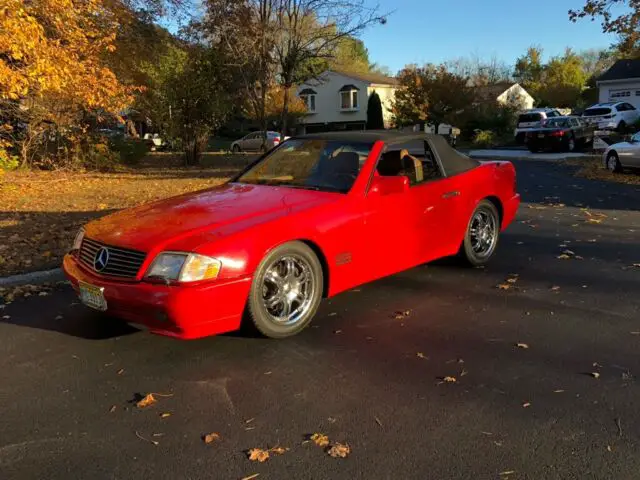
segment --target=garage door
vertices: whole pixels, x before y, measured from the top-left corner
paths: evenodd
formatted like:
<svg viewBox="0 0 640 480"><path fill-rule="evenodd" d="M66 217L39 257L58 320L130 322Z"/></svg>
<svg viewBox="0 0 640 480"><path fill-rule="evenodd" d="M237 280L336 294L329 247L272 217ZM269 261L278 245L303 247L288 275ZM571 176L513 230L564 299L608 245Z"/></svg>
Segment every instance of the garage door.
<svg viewBox="0 0 640 480"><path fill-rule="evenodd" d="M640 109L640 89L610 89L608 101L611 102L626 102L630 103L636 107L636 108Z"/></svg>

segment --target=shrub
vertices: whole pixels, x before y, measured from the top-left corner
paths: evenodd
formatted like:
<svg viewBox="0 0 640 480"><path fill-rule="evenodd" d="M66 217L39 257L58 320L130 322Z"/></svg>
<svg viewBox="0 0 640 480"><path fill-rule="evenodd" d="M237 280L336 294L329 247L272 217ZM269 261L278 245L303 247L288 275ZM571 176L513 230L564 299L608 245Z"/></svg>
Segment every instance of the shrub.
<svg viewBox="0 0 640 480"><path fill-rule="evenodd" d="M134 165L139 163L148 153L148 146L143 140L130 138L118 137L113 137L109 142L109 147L114 153L118 155L121 162L128 165Z"/></svg>
<svg viewBox="0 0 640 480"><path fill-rule="evenodd" d="M474 135L473 140L473 145L480 147L489 147L495 145L496 141L496 135L493 131L487 130L477 130Z"/></svg>
<svg viewBox="0 0 640 480"><path fill-rule="evenodd" d="M92 139L78 146L74 147L72 154L73 160L73 166L85 168L92 170L105 171L111 171L115 169L118 164L120 159L118 153L110 149L108 144L101 140Z"/></svg>

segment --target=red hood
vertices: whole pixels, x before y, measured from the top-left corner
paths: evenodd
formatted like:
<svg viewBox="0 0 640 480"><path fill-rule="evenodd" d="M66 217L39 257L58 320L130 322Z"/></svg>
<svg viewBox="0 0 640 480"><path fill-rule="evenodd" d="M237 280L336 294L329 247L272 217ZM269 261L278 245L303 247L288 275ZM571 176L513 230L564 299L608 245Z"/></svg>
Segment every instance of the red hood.
<svg viewBox="0 0 640 480"><path fill-rule="evenodd" d="M145 251L234 222L238 222L260 216L267 216L271 219L288 214L295 207L311 207L337 199L337 194L281 187L232 184L227 184L215 188L186 194L158 201L137 207L120 211L89 223L86 228L87 236L110 245L119 246Z"/></svg>

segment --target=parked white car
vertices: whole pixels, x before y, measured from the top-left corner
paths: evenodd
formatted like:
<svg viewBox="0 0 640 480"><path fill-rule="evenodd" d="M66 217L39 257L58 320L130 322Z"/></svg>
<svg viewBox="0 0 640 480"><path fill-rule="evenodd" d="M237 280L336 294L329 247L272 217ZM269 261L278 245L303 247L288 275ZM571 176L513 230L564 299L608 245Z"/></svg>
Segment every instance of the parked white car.
<svg viewBox="0 0 640 480"><path fill-rule="evenodd" d="M281 140L281 136L279 132L269 131L267 132L266 145L263 147L264 131L256 131L258 132L253 132L238 140L234 141L231 145L232 152L237 153L245 151L251 151L256 152L269 150L280 144Z"/></svg>
<svg viewBox="0 0 640 480"><path fill-rule="evenodd" d="M553 108L538 108L525 111L519 115L516 128L514 134L516 142L520 144L524 143L527 132L541 127L543 122L547 119L562 116L561 112Z"/></svg>
<svg viewBox="0 0 640 480"><path fill-rule="evenodd" d="M640 132L638 132L627 141L616 143L609 146L605 151L603 155L603 162L605 167L612 172L621 172L625 168L629 167L634 168L640 168Z"/></svg>
<svg viewBox="0 0 640 480"><path fill-rule="evenodd" d="M597 125L598 130L615 130L622 131L628 126L633 124L640 119L640 112L632 104L625 102L607 102L593 105L584 111L582 117L588 123Z"/></svg>

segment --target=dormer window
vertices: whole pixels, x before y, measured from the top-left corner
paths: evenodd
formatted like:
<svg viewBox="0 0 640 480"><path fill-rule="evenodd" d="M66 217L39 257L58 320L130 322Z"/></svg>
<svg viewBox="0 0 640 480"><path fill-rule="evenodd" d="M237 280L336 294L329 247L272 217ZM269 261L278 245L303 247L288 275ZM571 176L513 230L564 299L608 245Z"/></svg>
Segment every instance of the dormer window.
<svg viewBox="0 0 640 480"><path fill-rule="evenodd" d="M302 90L299 94L299 96L306 106L308 112L313 114L316 110L316 98L317 92L311 88L307 88Z"/></svg>
<svg viewBox="0 0 640 480"><path fill-rule="evenodd" d="M359 88L352 84L343 86L339 91L340 97L340 109L343 111L354 111L359 109L359 103L358 98Z"/></svg>

